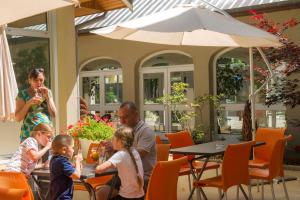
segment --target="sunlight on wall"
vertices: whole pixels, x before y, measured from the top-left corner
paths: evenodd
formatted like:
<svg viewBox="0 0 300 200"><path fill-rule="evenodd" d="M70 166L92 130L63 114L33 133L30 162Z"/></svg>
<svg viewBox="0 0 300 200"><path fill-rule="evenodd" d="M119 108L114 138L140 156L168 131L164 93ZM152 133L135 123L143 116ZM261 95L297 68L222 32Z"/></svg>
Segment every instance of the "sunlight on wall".
<svg viewBox="0 0 300 200"><path fill-rule="evenodd" d="M21 124L22 123L12 122L0 122L0 139L1 137L0 144L0 155L5 154L11 154L15 152L16 151L20 141L19 140L19 135Z"/></svg>

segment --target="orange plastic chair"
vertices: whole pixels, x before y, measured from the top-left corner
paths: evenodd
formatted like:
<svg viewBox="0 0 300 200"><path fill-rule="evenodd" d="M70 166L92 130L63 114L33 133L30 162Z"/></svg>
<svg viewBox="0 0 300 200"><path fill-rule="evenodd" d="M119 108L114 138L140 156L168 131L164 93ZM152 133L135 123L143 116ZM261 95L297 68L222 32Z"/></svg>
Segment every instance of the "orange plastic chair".
<svg viewBox="0 0 300 200"><path fill-rule="evenodd" d="M256 132L256 136L255 141L262 141L266 143L267 144L254 148L254 159L249 161L249 167L261 168L265 168L268 167L270 160L272 151L276 142L280 139L284 138L285 128L258 128Z"/></svg>
<svg viewBox="0 0 300 200"><path fill-rule="evenodd" d="M170 146L170 144L156 144L156 149L157 161L168 161Z"/></svg>
<svg viewBox="0 0 300 200"><path fill-rule="evenodd" d="M177 148L181 147L190 146L194 144L191 135L188 131L179 131L181 132L173 133L168 133L164 135L168 138L170 145L171 143L171 148ZM186 164L181 167L180 171L179 176L188 175L189 186L190 192L191 190L191 184L190 175L191 173L190 168L188 164ZM218 169L220 165L218 163L214 162L208 162L205 168L205 170L216 169L216 173L218 174ZM197 160L195 160L192 164L197 173L198 172L202 169L204 162ZM173 159L177 159L182 157L185 155L177 154L173 154ZM188 158L189 161L193 159L195 155L189 155Z"/></svg>
<svg viewBox="0 0 300 200"><path fill-rule="evenodd" d="M20 172L8 172L0 171L0 184L1 188L14 189L18 189L18 191L16 190L11 190L7 195L14 193L13 195L16 197L21 195L19 194L22 193L22 190L25 191L22 196L21 200L34 200L34 197L31 188L28 183L28 181L24 174ZM2 193L0 197L3 197L5 194ZM1 199L6 199L4 198L0 198Z"/></svg>
<svg viewBox="0 0 300 200"><path fill-rule="evenodd" d="M162 142L159 135L156 135L156 144L162 144Z"/></svg>
<svg viewBox="0 0 300 200"><path fill-rule="evenodd" d="M89 178L85 181L88 183L95 189L100 186L105 184L110 180L112 179L113 175L108 175L106 176L97 177ZM98 159L94 160L92 156L94 151L95 152L100 153L101 147L101 145L99 148L99 143L90 143L88 151L86 161L87 164L96 164L98 161ZM82 184L74 183L74 190L77 190L86 191L86 188Z"/></svg>
<svg viewBox="0 0 300 200"><path fill-rule="evenodd" d="M153 169L149 182L146 195L146 200L177 200L177 188L178 178L180 166L187 162L187 157L183 157L178 159L169 161L158 161L157 163Z"/></svg>
<svg viewBox="0 0 300 200"><path fill-rule="evenodd" d="M231 187L236 185L239 186L243 184L248 186L249 198L252 199L251 190L249 182L248 162L252 145L256 142L252 141L238 144L232 144L228 146L224 154L223 162L222 167L222 172L220 176L218 176L198 181L194 181L194 187L215 187L219 189L222 189L225 194L225 199L227 199L227 190ZM222 199L221 197L220 195L220 199Z"/></svg>
<svg viewBox="0 0 300 200"><path fill-rule="evenodd" d="M22 200L23 197L26 192L26 190L24 189L5 188L0 187L0 199L15 200Z"/></svg>
<svg viewBox="0 0 300 200"><path fill-rule="evenodd" d="M287 141L292 139L291 135L288 136L281 139L277 140L272 150L270 158L268 167L266 168L251 168L249 174L250 172L250 178L253 179L265 180L270 182L270 183L272 194L273 199L275 199L275 195L273 186L273 182L272 180L277 177L281 177L285 194L287 200L288 199L289 199L288 195L284 178L283 161L285 146L285 145ZM262 199L264 199L264 184L262 184Z"/></svg>

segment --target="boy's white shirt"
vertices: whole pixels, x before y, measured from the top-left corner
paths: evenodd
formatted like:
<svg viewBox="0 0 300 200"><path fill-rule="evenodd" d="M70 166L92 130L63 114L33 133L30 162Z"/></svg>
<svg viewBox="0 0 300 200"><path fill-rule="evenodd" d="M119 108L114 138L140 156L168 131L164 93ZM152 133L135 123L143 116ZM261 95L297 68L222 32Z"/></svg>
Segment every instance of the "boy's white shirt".
<svg viewBox="0 0 300 200"><path fill-rule="evenodd" d="M143 187L139 187L137 180L136 170L135 169L134 164L129 154L126 150L120 150L114 154L108 161L110 162L117 168L118 172L118 176L120 177L121 181L121 186L119 191L119 195L126 198L139 198L143 196L144 196L144 192ZM137 164L138 168L139 174L142 178L143 179L144 174L143 173L143 168L141 159L137 151L133 148L132 147L132 152ZM142 179L142 184L145 182Z"/></svg>

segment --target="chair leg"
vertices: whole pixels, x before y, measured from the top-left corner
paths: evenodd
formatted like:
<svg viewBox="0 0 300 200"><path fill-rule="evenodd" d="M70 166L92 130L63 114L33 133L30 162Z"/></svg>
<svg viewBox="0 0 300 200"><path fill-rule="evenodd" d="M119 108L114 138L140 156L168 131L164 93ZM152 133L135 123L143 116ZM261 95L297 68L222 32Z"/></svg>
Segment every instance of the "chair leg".
<svg viewBox="0 0 300 200"><path fill-rule="evenodd" d="M225 200L227 200L227 191L223 193L225 194L224 197L225 195Z"/></svg>
<svg viewBox="0 0 300 200"><path fill-rule="evenodd" d="M254 199L252 197L251 187L250 182L248 186L249 200L250 200Z"/></svg>
<svg viewBox="0 0 300 200"><path fill-rule="evenodd" d="M223 199L222 192L223 191L219 188L218 187L219 199L222 200Z"/></svg>
<svg viewBox="0 0 300 200"><path fill-rule="evenodd" d="M191 192L191 179L189 174L188 176L188 180L189 192Z"/></svg>
<svg viewBox="0 0 300 200"><path fill-rule="evenodd" d="M236 196L237 200L239 200L239 185L237 185L237 191L236 195L238 196Z"/></svg>
<svg viewBox="0 0 300 200"><path fill-rule="evenodd" d="M275 200L275 196L273 184L273 181L271 179L270 183L272 195L272 199Z"/></svg>
<svg viewBox="0 0 300 200"><path fill-rule="evenodd" d="M219 197L221 197L222 193L221 189L219 187L218 189ZM218 176L218 169L216 169L216 176Z"/></svg>
<svg viewBox="0 0 300 200"><path fill-rule="evenodd" d="M260 182L257 178L256 180L257 192L261 191L259 190L260 184Z"/></svg>
<svg viewBox="0 0 300 200"><path fill-rule="evenodd" d="M260 180L262 187L262 200L264 200L264 181L262 180Z"/></svg>
<svg viewBox="0 0 300 200"><path fill-rule="evenodd" d="M202 200L202 196L200 190L201 189L196 189L197 199ZM205 197L204 196L204 198L205 198Z"/></svg>
<svg viewBox="0 0 300 200"><path fill-rule="evenodd" d="M286 200L289 200L289 198L287 190L285 181L284 177L280 177L282 178L282 182L285 194Z"/></svg>

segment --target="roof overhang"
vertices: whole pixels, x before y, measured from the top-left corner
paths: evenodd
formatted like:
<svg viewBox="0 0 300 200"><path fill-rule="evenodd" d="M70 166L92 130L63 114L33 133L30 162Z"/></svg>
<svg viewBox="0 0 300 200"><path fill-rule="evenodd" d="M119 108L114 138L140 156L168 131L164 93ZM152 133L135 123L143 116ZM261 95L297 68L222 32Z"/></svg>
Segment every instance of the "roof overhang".
<svg viewBox="0 0 300 200"><path fill-rule="evenodd" d="M80 6L75 8L75 15L76 17L98 13L109 11L122 8L130 8L128 9L132 10L132 0L79 0L80 4Z"/></svg>

